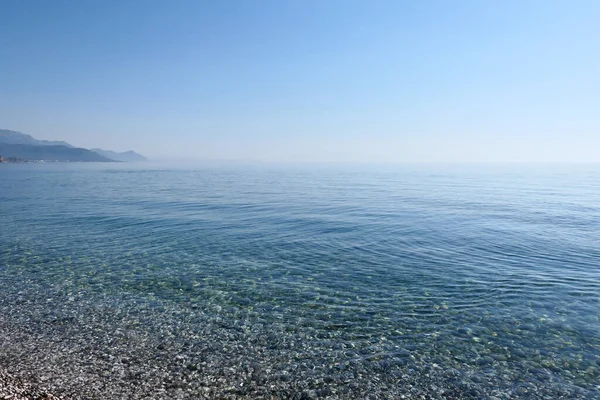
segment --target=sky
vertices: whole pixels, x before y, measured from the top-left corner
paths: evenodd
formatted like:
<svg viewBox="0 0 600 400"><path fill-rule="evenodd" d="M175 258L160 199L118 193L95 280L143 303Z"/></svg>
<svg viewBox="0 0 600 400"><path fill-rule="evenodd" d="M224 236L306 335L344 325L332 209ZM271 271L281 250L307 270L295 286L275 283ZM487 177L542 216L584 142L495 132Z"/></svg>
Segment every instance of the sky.
<svg viewBox="0 0 600 400"><path fill-rule="evenodd" d="M79 147L97 147L121 151L133 149L155 159L179 159L298 162L600 162L600 0L425 0L421 1L343 0L214 0L134 0L0 0L0 128L22 131L39 139L64 140Z"/></svg>

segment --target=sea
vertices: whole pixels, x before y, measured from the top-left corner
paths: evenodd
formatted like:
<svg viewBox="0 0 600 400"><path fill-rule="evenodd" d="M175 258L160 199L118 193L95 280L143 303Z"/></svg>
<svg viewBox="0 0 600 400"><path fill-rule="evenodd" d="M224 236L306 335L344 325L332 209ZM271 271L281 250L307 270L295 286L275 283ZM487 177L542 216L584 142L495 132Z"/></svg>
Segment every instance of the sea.
<svg viewBox="0 0 600 400"><path fill-rule="evenodd" d="M332 164L292 165L205 163L201 164L93 164L0 164L0 366L12 375L69 399L600 399L600 164L446 164L366 165Z"/></svg>

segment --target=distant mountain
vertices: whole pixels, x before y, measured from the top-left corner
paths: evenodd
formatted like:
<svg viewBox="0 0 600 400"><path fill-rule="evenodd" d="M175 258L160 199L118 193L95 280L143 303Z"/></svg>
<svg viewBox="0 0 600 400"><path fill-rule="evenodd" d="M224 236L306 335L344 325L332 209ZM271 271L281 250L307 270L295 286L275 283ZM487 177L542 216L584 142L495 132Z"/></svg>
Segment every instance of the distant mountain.
<svg viewBox="0 0 600 400"><path fill-rule="evenodd" d="M95 148L90 150L100 155L105 157L116 161L127 162L134 162L147 161L147 158L138 153L131 151L122 152L120 153L108 150L104 150Z"/></svg>
<svg viewBox="0 0 600 400"><path fill-rule="evenodd" d="M0 155L4 158L15 158L25 160L69 161L72 162L114 162L114 160L109 159L87 149L70 147L59 145L42 145L16 144L0 143Z"/></svg>
<svg viewBox="0 0 600 400"><path fill-rule="evenodd" d="M107 162L112 161L126 162L141 161L148 161L145 157L133 151L119 153L107 150L97 149L89 150L81 148L77 148L66 142L62 141L56 141L38 140L31 136L20 132L4 129L0 129L0 155L7 159L10 158L26 160L69 161Z"/></svg>
<svg viewBox="0 0 600 400"><path fill-rule="evenodd" d="M29 135L20 132L2 129L0 129L0 143L13 144L19 144L41 146L63 146L71 148L75 148L70 144L63 141L54 141L38 140Z"/></svg>

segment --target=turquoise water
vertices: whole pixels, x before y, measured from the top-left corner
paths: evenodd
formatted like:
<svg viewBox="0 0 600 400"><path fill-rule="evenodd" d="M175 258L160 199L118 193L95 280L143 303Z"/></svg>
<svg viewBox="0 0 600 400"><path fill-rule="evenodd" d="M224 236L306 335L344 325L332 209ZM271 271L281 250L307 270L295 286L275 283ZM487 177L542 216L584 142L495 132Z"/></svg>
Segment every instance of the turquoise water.
<svg viewBox="0 0 600 400"><path fill-rule="evenodd" d="M200 166L63 164L59 165L0 165L0 365L59 393L87 398L352 398L513 399L600 398L600 165L560 166L410 166L383 168L348 166Z"/></svg>

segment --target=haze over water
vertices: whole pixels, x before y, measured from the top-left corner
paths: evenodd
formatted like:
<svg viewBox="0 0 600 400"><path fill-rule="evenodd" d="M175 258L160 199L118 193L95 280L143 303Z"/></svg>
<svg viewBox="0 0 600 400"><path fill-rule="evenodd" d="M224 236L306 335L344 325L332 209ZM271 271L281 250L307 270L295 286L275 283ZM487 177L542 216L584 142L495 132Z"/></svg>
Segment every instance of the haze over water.
<svg viewBox="0 0 600 400"><path fill-rule="evenodd" d="M33 377L60 394L78 394L79 398L315 398L556 399L591 399L600 397L600 169L597 165L411 165L391 167L338 166L243 166L93 165L5 165L0 167L0 360L18 374Z"/></svg>

